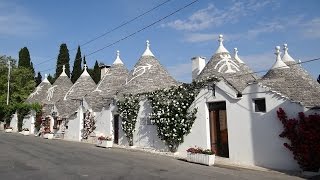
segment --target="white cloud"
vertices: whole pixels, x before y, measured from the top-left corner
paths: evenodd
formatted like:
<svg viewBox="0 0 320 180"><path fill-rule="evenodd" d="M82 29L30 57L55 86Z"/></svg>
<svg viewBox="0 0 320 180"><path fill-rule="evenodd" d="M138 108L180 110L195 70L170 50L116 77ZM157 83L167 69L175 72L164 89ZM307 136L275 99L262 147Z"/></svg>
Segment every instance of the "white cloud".
<svg viewBox="0 0 320 180"><path fill-rule="evenodd" d="M304 28L303 29L304 31L302 32L305 37L310 38L320 38L320 17L318 17L313 19L308 22L306 22L303 26Z"/></svg>
<svg viewBox="0 0 320 180"><path fill-rule="evenodd" d="M0 37L2 36L4 37L9 35L14 36L23 36L31 34L39 31L42 25L42 24L37 18L33 17L22 7L16 4L4 3L0 5Z"/></svg>
<svg viewBox="0 0 320 180"><path fill-rule="evenodd" d="M220 26L227 23L235 23L241 18L249 14L254 12L270 3L272 1L265 1L261 2L254 0L250 0L252 1L247 1L243 2L237 1L233 2L231 6L220 10L213 4L209 4L206 8L198 10L185 20L180 19L161 25L164 27L168 26L177 30L195 31L200 30L206 29L213 26Z"/></svg>
<svg viewBox="0 0 320 180"><path fill-rule="evenodd" d="M262 75L266 73L272 66L275 62L276 58L272 51L268 52L266 52L258 54L255 54L243 56L240 55L240 58L255 72L261 72L258 74Z"/></svg>
<svg viewBox="0 0 320 180"><path fill-rule="evenodd" d="M191 82L192 76L192 64L190 63L186 63L182 64L178 64L171 66L168 67L168 72L169 70L170 75L172 75L176 80L184 82Z"/></svg>
<svg viewBox="0 0 320 180"><path fill-rule="evenodd" d="M219 34L217 33L186 33L185 36L184 40L187 42L193 42L191 43L198 42L213 41L217 41L218 39ZM232 40L238 39L242 36L239 34L223 34L224 38L224 39L229 41Z"/></svg>

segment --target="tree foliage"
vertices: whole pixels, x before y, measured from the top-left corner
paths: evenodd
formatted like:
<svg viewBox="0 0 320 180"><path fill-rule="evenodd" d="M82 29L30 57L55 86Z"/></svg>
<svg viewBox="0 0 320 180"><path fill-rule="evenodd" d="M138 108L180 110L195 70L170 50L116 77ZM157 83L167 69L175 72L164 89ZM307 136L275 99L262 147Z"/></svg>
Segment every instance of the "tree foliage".
<svg viewBox="0 0 320 180"><path fill-rule="evenodd" d="M96 84L98 84L101 78L101 73L100 68L98 62L99 61L96 61L93 69L92 75L91 75Z"/></svg>
<svg viewBox="0 0 320 180"><path fill-rule="evenodd" d="M36 77L35 78L35 82L37 87L42 81L42 76L40 72L39 71Z"/></svg>
<svg viewBox="0 0 320 180"><path fill-rule="evenodd" d="M62 69L63 65L65 65L65 72L69 78L70 76L70 65L69 63L70 59L69 55L69 51L66 44L64 43L60 45L59 55L58 55L56 67L56 71L54 79L55 80L59 77L63 70Z"/></svg>
<svg viewBox="0 0 320 180"><path fill-rule="evenodd" d="M72 84L73 83L77 82L76 81L80 76L82 72L81 64L82 62L81 51L80 46L78 46L77 53L75 58L72 72L71 77Z"/></svg>
<svg viewBox="0 0 320 180"><path fill-rule="evenodd" d="M31 69L23 66L17 67L15 60L10 57L2 56L0 59L0 115L1 121L6 120L6 122L10 122L11 115L18 109L20 109L27 105L23 105L25 101L29 95L33 90L35 86L34 77ZM10 80L9 105L6 104L7 94L8 68L7 63L10 59L12 66ZM31 106L30 104L30 108L34 108Z"/></svg>

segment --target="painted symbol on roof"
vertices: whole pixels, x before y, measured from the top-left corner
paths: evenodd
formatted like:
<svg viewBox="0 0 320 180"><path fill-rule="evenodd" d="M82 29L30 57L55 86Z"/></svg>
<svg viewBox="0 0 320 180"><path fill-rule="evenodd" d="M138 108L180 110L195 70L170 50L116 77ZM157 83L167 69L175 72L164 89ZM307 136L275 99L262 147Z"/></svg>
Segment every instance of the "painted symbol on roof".
<svg viewBox="0 0 320 180"><path fill-rule="evenodd" d="M35 91L32 93L31 93L29 97L32 98L36 95L40 93L38 92L41 91L44 85L36 87Z"/></svg>
<svg viewBox="0 0 320 180"><path fill-rule="evenodd" d="M50 87L47 92L47 100L50 101L51 101L51 100L53 96L54 91L57 86L58 85L53 85L55 86Z"/></svg>
<svg viewBox="0 0 320 180"><path fill-rule="evenodd" d="M94 91L102 92L103 91L99 89L99 88L106 77L112 75L112 73L109 73L105 74L98 84L95 90Z"/></svg>
<svg viewBox="0 0 320 180"><path fill-rule="evenodd" d="M68 91L64 97L64 100L67 100L67 96L71 94L73 91L74 93L74 89L75 85L79 83L80 82L77 82L74 84L73 85Z"/></svg>
<svg viewBox="0 0 320 180"><path fill-rule="evenodd" d="M142 75L146 72L147 69L150 70L152 66L151 64L146 63L146 65L144 66L139 66L135 68L132 74L133 77L128 81L126 78L126 84L130 83L132 80Z"/></svg>
<svg viewBox="0 0 320 180"><path fill-rule="evenodd" d="M239 67L235 62L231 60L231 56L228 54L226 55L220 55L221 60L215 65L214 69L217 69L219 65L221 65L218 70L218 72L221 72L225 67L226 69L227 70L221 73L235 73L236 71L240 71L239 68Z"/></svg>

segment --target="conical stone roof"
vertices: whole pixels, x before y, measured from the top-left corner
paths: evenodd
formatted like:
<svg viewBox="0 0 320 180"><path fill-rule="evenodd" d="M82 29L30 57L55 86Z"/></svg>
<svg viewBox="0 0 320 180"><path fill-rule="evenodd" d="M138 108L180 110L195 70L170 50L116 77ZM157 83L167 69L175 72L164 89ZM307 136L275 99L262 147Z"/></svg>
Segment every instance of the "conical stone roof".
<svg viewBox="0 0 320 180"><path fill-rule="evenodd" d="M60 75L56 80L52 86L48 89L45 103L48 104L53 104L59 100L59 99L63 99L65 95L72 86L73 85L71 81L65 72L65 66L63 66L63 71Z"/></svg>
<svg viewBox="0 0 320 180"><path fill-rule="evenodd" d="M299 103L307 107L320 107L320 93L319 84L315 83L310 83L310 79L306 77L306 74L304 74L302 68L290 66L286 66L286 68L282 68L285 66L281 66L280 68L274 68L274 65L263 77L259 82L263 86L268 87L271 91L279 94L285 98L287 98L292 101ZM279 64L285 63L280 58L279 46L276 50L277 59L275 65L278 61L282 61ZM293 62L286 62L288 65Z"/></svg>
<svg viewBox="0 0 320 180"><path fill-rule="evenodd" d="M95 83L87 71L87 67L85 64L84 71L78 79L67 92L64 96L63 99L64 100L77 99L81 99L86 95L88 94L96 88L96 84Z"/></svg>
<svg viewBox="0 0 320 180"><path fill-rule="evenodd" d="M113 64L110 68L108 72L102 78L97 86L91 93L86 96L85 95L85 99L89 105L96 112L101 111L102 107L107 107L110 103L111 98L113 98L123 86L125 84L127 76L128 76L128 70L125 66L120 58L120 55L118 50L117 52L117 57Z"/></svg>
<svg viewBox="0 0 320 180"><path fill-rule="evenodd" d="M135 94L154 91L155 90L169 87L178 84L176 80L172 77L169 74L165 69L159 62L152 53L149 48L149 41L147 41L147 47L145 51L138 61L135 65L133 70L130 72L125 84L121 92L123 94L128 94L130 93Z"/></svg>
<svg viewBox="0 0 320 180"><path fill-rule="evenodd" d="M44 104L46 100L47 94L48 89L52 87L51 83L48 81L47 76L48 75L45 75L45 79L41 82L29 96L26 101L28 103L37 103Z"/></svg>
<svg viewBox="0 0 320 180"><path fill-rule="evenodd" d="M236 49L235 57L233 59L229 52L223 45L223 37L221 34L219 37L219 46L216 52L209 61L196 79L197 80L203 80L214 77L220 79L227 81L234 89L240 93L244 90L248 83L257 79L256 75L252 73L254 72L238 57L238 50Z"/></svg>

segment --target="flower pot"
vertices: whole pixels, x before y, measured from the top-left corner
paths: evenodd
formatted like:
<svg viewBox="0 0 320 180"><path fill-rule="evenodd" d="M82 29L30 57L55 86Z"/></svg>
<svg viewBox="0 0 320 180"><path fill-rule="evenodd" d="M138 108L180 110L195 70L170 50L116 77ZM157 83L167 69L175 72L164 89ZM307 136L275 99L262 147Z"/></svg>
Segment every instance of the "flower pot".
<svg viewBox="0 0 320 180"><path fill-rule="evenodd" d="M22 134L26 136L28 136L30 133L30 131L23 131Z"/></svg>
<svg viewBox="0 0 320 180"><path fill-rule="evenodd" d="M210 166L214 165L215 157L215 155L200 154L196 154L188 153L187 156L187 161L197 163L206 165Z"/></svg>
<svg viewBox="0 0 320 180"><path fill-rule="evenodd" d="M98 140L97 144L96 145L96 146L101 147L103 147L108 148L113 146L113 141L103 140Z"/></svg>
<svg viewBox="0 0 320 180"><path fill-rule="evenodd" d="M5 129L6 134L7 133L10 133L14 130L12 129Z"/></svg>
<svg viewBox="0 0 320 180"><path fill-rule="evenodd" d="M43 137L46 139L53 139L53 135L55 134L48 133L46 135L45 133Z"/></svg>

